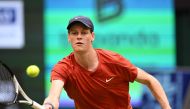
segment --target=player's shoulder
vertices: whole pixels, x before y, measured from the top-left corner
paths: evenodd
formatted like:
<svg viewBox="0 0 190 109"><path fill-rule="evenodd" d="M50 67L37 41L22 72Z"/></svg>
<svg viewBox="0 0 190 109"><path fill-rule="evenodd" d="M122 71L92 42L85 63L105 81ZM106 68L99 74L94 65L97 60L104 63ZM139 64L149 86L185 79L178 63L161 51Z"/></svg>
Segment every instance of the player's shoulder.
<svg viewBox="0 0 190 109"><path fill-rule="evenodd" d="M112 61L116 60L114 61L119 60L117 59L122 57L120 54L110 50L100 49L96 49L97 52L99 56L105 60L110 60L108 61L114 60Z"/></svg>
<svg viewBox="0 0 190 109"><path fill-rule="evenodd" d="M115 56L119 56L121 55L113 51L104 49L96 49L97 52L102 55Z"/></svg>
<svg viewBox="0 0 190 109"><path fill-rule="evenodd" d="M61 64L64 65L62 64L67 65L71 65L73 60L74 54L72 53L67 56L58 61L57 65L58 64Z"/></svg>

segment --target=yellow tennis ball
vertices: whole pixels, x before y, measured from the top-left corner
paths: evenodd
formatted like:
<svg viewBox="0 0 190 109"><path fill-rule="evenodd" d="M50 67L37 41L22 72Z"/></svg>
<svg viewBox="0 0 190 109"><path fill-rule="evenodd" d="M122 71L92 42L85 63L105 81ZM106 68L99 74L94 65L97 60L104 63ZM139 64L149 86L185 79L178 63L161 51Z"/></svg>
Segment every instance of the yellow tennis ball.
<svg viewBox="0 0 190 109"><path fill-rule="evenodd" d="M29 77L33 77L33 78L38 76L40 72L40 70L38 66L35 65L31 65L27 67L26 72Z"/></svg>

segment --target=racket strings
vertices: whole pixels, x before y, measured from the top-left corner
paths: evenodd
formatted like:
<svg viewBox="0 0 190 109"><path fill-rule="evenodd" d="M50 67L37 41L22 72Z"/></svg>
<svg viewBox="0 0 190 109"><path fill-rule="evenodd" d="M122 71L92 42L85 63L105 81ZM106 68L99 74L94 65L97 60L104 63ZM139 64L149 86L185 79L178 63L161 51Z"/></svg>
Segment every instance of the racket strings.
<svg viewBox="0 0 190 109"><path fill-rule="evenodd" d="M16 91L15 87L12 77L11 73L9 71L6 67L1 64L0 65L0 103L3 104L8 104L14 102L16 96L15 89Z"/></svg>
<svg viewBox="0 0 190 109"><path fill-rule="evenodd" d="M4 80L3 81L7 80L8 81L12 81L12 76L8 69L6 68L4 68L6 67L1 64L0 67L0 74L1 72L0 76L0 80Z"/></svg>

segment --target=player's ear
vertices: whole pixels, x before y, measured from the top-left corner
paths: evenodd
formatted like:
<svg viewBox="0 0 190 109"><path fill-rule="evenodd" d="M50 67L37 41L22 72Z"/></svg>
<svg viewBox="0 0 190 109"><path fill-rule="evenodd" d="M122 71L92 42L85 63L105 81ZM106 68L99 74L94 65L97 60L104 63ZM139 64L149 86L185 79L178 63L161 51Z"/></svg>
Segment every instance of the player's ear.
<svg viewBox="0 0 190 109"><path fill-rule="evenodd" d="M69 32L68 34L68 40L69 44L71 41L70 42Z"/></svg>
<svg viewBox="0 0 190 109"><path fill-rule="evenodd" d="M68 39L69 44L71 42L69 36Z"/></svg>
<svg viewBox="0 0 190 109"><path fill-rule="evenodd" d="M96 33L92 32L92 40L91 41L93 42L95 38L95 34Z"/></svg>

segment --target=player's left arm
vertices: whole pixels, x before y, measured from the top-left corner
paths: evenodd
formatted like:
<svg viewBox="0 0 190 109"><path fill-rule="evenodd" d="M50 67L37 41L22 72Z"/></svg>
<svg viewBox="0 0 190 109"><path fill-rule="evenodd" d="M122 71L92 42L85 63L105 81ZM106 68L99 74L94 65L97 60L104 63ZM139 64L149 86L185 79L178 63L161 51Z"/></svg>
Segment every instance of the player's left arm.
<svg viewBox="0 0 190 109"><path fill-rule="evenodd" d="M136 81L145 85L150 89L152 93L159 103L161 105L162 109L171 109L170 105L164 90L161 85L159 81L154 77L143 70L139 68L137 68L137 72L138 70L137 76L135 80Z"/></svg>

